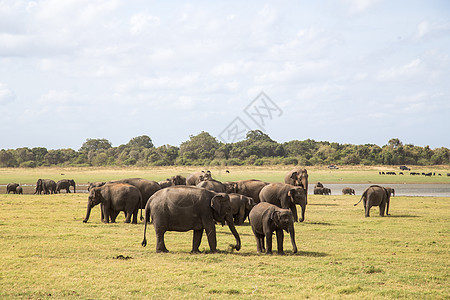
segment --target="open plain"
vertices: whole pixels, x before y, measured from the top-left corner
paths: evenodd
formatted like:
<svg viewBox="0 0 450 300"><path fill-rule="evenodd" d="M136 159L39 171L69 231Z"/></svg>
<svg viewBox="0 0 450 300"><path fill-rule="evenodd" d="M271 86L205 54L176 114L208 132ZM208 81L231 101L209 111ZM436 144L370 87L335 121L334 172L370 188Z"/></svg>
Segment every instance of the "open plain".
<svg viewBox="0 0 450 300"><path fill-rule="evenodd" d="M142 248L143 224L123 224L124 217L121 213L116 224L103 224L100 220L100 208L94 207L88 224L81 223L86 213L87 193L44 195L31 195L37 178L50 178L56 181L63 178L73 178L79 184L131 177L142 177L158 181L176 174L186 175L194 171L205 169L201 167L163 167L149 169L127 168L81 168L0 169L0 185L15 182L29 185L24 195L5 194L5 186L0 188L0 299L259 299L325 299L391 299L395 298L418 299L446 299L450 298L449 269L450 199L446 197L391 197L390 216L378 217L378 208L372 209L370 218L365 218L362 205L353 206L361 196L327 195L309 195L304 223L295 223L298 253L293 255L289 240L285 234L285 256L257 254L255 240L247 219L244 225L236 227L242 239L242 248L239 252L231 249L234 239L227 227L216 226L219 253L210 254L205 235L200 248L204 254L191 255L192 232L168 232L166 236L167 254L155 254L155 235L151 224L147 233L148 246ZM310 183L368 183L450 183L449 170L444 167L435 169L423 167L420 171L433 171L446 176L386 176L377 173L391 168L381 166L345 168L330 170L324 167L308 168ZM277 167L210 167L213 177L223 181L255 178L271 182L282 181L289 166Z"/></svg>

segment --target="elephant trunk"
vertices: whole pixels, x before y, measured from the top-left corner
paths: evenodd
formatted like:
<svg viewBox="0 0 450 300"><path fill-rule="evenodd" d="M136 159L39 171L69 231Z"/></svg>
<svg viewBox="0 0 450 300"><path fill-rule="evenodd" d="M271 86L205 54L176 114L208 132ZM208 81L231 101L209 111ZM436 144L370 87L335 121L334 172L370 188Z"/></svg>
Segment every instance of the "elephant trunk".
<svg viewBox="0 0 450 300"><path fill-rule="evenodd" d="M83 219L83 223L87 223L88 220L90 216L91 211L91 207L92 208L90 204L88 204L87 209L86 216L84 220Z"/></svg>
<svg viewBox="0 0 450 300"><path fill-rule="evenodd" d="M293 249L293 253L297 253L297 248L295 240L295 233L294 226L293 224L289 227L288 231L290 234L291 242Z"/></svg>
<svg viewBox="0 0 450 300"><path fill-rule="evenodd" d="M232 216L227 217L227 221L226 219L229 228L236 240L236 244L234 248L238 251L240 250L241 246L241 240L239 235L235 227Z"/></svg>
<svg viewBox="0 0 450 300"><path fill-rule="evenodd" d="M305 206L301 206L301 219L300 217L299 222L303 222L305 218L305 216L306 204Z"/></svg>

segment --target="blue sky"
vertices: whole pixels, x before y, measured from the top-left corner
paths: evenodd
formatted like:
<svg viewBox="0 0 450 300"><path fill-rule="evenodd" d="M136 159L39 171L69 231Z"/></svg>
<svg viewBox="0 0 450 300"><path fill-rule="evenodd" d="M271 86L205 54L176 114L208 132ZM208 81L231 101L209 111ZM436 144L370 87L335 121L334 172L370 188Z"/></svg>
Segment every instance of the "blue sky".
<svg viewBox="0 0 450 300"><path fill-rule="evenodd" d="M309 139L342 143L386 145L390 138L398 138L405 144L450 148L449 128L450 108L450 1L405 1L361 0L311 1L185 1L59 0L31 1L0 1L0 149L43 146L51 149L72 148L77 150L87 138L106 138L115 146L126 143L135 136L149 135L156 146L167 144L178 145L204 130L217 137L237 118L245 124L240 130L262 129L278 142ZM245 110L249 105L263 113L255 98L263 91L278 109L271 119L266 117L263 129Z"/></svg>

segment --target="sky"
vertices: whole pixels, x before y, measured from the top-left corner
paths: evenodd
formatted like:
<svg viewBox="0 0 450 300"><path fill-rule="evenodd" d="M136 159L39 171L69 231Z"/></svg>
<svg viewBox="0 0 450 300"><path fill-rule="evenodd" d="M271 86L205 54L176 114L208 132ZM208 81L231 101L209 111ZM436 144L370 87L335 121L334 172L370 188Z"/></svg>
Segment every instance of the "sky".
<svg viewBox="0 0 450 300"><path fill-rule="evenodd" d="M221 1L72 0L0 0L0 149L44 147L49 149L80 148L87 139L105 138L116 147L137 136L148 135L156 146L168 144L176 146L205 130L222 142L234 142L244 138L247 130L262 130L278 142L309 139L341 143L386 145L391 138L397 138L405 144L450 148L450 2L445 0L419 1L415 0Z"/></svg>

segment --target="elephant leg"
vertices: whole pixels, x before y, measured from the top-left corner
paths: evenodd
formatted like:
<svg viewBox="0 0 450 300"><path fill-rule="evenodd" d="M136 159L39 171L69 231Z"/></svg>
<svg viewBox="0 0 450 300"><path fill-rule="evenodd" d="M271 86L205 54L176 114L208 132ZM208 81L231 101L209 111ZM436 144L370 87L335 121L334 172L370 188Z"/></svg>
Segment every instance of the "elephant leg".
<svg viewBox="0 0 450 300"><path fill-rule="evenodd" d="M165 253L169 252L165 245L164 238L165 231L161 230L156 230L156 252L159 253Z"/></svg>
<svg viewBox="0 0 450 300"><path fill-rule="evenodd" d="M203 228L199 230L194 230L193 236L193 240L191 253L201 253L199 249L199 245L200 246L203 233L204 229Z"/></svg>
<svg viewBox="0 0 450 300"><path fill-rule="evenodd" d="M284 239L284 234L282 229L278 229L276 230L277 246L277 250L279 255L284 255L283 243Z"/></svg>
<svg viewBox="0 0 450 300"><path fill-rule="evenodd" d="M242 206L239 211L238 215L237 216L237 222L234 223L237 225L242 225L244 223L245 215L245 206Z"/></svg>
<svg viewBox="0 0 450 300"><path fill-rule="evenodd" d="M255 234L255 237L257 245L257 253L263 253L265 252L264 243L264 235L261 235Z"/></svg>
<svg viewBox="0 0 450 300"><path fill-rule="evenodd" d="M370 217L370 213L371 205L369 202L367 202L365 208L365 217Z"/></svg>
<svg viewBox="0 0 450 300"><path fill-rule="evenodd" d="M131 220L133 213L128 211L129 212L125 211L125 217L126 215L124 223L131 223Z"/></svg>
<svg viewBox="0 0 450 300"><path fill-rule="evenodd" d="M133 213L132 225L133 224L137 224L138 214L138 209L136 209Z"/></svg>
<svg viewBox="0 0 450 300"><path fill-rule="evenodd" d="M210 247L211 253L213 253L217 252L217 248L216 231L215 225L214 222L210 228L206 228L206 232L208 240L209 245Z"/></svg>
<svg viewBox="0 0 450 300"><path fill-rule="evenodd" d="M273 254L272 249L272 232L268 232L265 234L266 242L266 253L267 255L271 255Z"/></svg>
<svg viewBox="0 0 450 300"><path fill-rule="evenodd" d="M103 220L101 220L105 223L109 223L110 217L110 212L109 208L108 208L104 205L103 204L102 210Z"/></svg>
<svg viewBox="0 0 450 300"><path fill-rule="evenodd" d="M386 203L384 202L382 202L379 206L379 212L381 217L384 217L386 207Z"/></svg>

